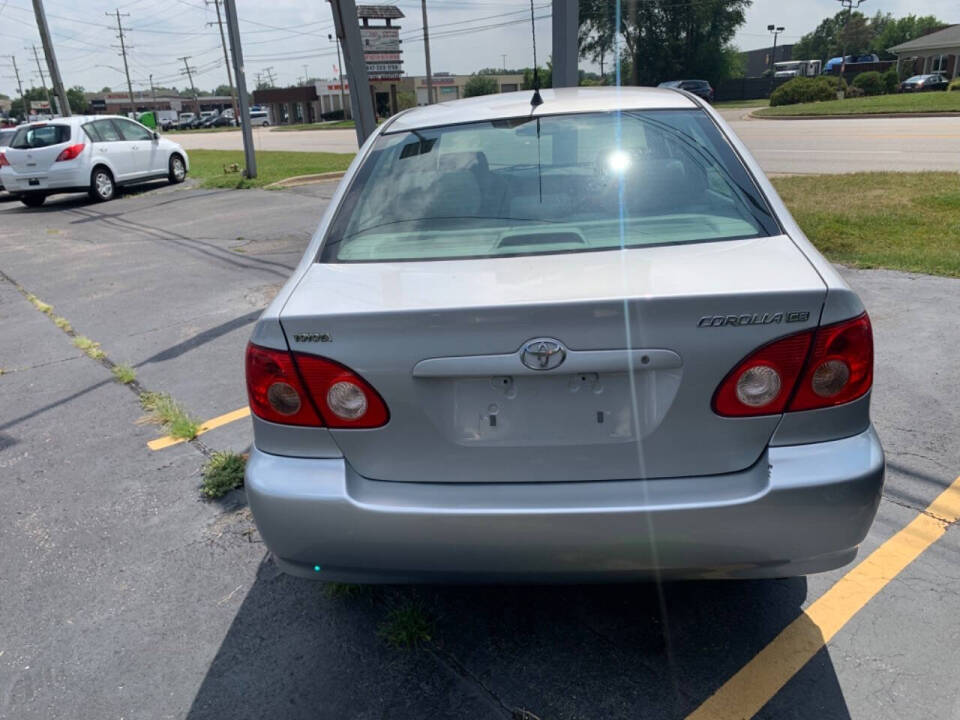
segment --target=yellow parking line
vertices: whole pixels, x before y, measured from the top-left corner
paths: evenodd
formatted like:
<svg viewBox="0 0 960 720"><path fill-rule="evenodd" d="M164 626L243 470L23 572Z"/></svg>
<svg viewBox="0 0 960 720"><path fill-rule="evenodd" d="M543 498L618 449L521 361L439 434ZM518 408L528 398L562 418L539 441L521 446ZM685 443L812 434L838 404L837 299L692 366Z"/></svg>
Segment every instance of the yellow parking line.
<svg viewBox="0 0 960 720"><path fill-rule="evenodd" d="M927 509L842 578L784 630L689 716L686 720L742 720L752 717L860 610L889 582L946 532L948 526L960 519L960 476Z"/></svg>
<svg viewBox="0 0 960 720"><path fill-rule="evenodd" d="M251 415L249 407L244 407L239 409L211 419L203 423L200 427L197 434L199 435L214 429ZM183 438L175 438L170 436L166 436L151 441L147 443L149 449L155 451L163 449L185 442Z"/></svg>

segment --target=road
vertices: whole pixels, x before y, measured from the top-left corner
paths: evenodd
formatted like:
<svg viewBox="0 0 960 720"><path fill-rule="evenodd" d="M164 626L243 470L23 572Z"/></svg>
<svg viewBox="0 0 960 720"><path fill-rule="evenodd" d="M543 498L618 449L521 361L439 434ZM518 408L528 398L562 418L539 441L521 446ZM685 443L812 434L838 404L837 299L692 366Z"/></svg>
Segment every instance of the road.
<svg viewBox="0 0 960 720"><path fill-rule="evenodd" d="M840 173L863 171L960 171L960 117L840 120L770 120L748 119L749 110L722 110L723 115L746 144L767 173L787 174ZM273 128L255 129L255 147L260 150L355 152L357 148L354 130L328 130L281 132ZM239 131L213 133L177 134L174 138L188 149L242 149L242 142Z"/></svg>
<svg viewBox="0 0 960 720"><path fill-rule="evenodd" d="M211 450L249 446L249 419L206 432L198 441L151 452L146 443L163 433L141 422L136 394L113 381L108 368L77 351L70 338L24 297L33 292L80 333L100 343L110 359L133 365L144 388L170 393L203 420L244 406L242 355L252 322L296 264L334 188L328 184L277 192L166 188L92 206L80 196L51 198L40 210L0 201L0 475L4 495L0 513L0 719L21 720L343 718L662 719L686 717L845 576L850 569L782 581L686 583L556 587L380 587L354 592L280 575L256 534L241 489L216 502L200 500L198 470ZM824 645L820 628L808 623L801 640L817 651L755 717L880 720L960 717L956 669L960 665L959 576L960 530L924 510L960 473L960 371L954 351L960 344L960 280L885 271L841 270L870 310L876 334L877 362L872 414L887 451L888 473L883 502L859 559L891 544L916 519L931 521L944 534L889 582ZM431 640L421 649L391 649L378 634L393 609L417 604L432 622ZM790 665L790 657L772 657L770 667Z"/></svg>

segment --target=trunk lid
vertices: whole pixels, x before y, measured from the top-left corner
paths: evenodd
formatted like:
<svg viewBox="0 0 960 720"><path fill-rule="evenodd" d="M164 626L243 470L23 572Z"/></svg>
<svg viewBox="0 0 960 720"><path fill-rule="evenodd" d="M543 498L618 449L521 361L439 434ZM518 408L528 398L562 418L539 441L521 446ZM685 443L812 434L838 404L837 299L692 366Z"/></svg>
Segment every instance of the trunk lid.
<svg viewBox="0 0 960 720"><path fill-rule="evenodd" d="M326 356L354 369L381 393L392 415L387 425L374 430L331 430L349 463L362 475L371 479L429 482L557 482L719 474L749 467L762 453L781 416L722 418L713 413L710 400L722 379L747 353L778 337L817 325L827 288L819 275L787 236L611 251L449 261L312 265L281 312L281 322L292 350ZM558 366L556 349L567 351ZM520 356L526 346L528 364Z"/></svg>
<svg viewBox="0 0 960 720"><path fill-rule="evenodd" d="M20 133L11 141L11 146L4 151L10 166L19 174L43 176L47 174L64 148L70 144L72 130L70 126L65 124L41 124L26 128L26 147L16 147L12 143L20 140Z"/></svg>

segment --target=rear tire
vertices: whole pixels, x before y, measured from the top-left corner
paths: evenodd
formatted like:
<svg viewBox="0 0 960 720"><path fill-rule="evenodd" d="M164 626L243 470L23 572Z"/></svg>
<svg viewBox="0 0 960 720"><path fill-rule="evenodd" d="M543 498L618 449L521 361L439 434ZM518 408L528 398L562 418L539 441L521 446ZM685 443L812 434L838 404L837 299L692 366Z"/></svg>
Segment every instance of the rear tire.
<svg viewBox="0 0 960 720"><path fill-rule="evenodd" d="M168 179L170 184L175 184L182 183L186 176L186 167L183 158L177 154L173 154L170 158L168 166Z"/></svg>
<svg viewBox="0 0 960 720"><path fill-rule="evenodd" d="M34 208L42 206L45 202L46 196L42 194L26 194L28 195L23 195L19 198L23 205L27 207Z"/></svg>
<svg viewBox="0 0 960 720"><path fill-rule="evenodd" d="M95 202L103 202L111 200L115 197L116 191L115 182L112 175L109 170L101 166L94 169L91 174L91 181L89 195Z"/></svg>

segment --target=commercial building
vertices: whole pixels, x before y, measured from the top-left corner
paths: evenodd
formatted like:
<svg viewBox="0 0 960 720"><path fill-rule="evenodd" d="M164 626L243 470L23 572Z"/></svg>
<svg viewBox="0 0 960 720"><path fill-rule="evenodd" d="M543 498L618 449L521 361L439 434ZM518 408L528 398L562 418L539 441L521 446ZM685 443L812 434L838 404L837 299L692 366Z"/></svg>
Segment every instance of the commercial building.
<svg viewBox="0 0 960 720"><path fill-rule="evenodd" d="M433 103L463 98L465 94L465 87L472 75L458 75L437 72L433 74ZM486 75L496 82L500 93L512 92L520 90L523 84L523 75L519 74ZM413 83L411 88L403 88L407 90L412 89L416 94L417 105L428 105L428 86L426 76L413 76L404 79Z"/></svg>
<svg viewBox="0 0 960 720"><path fill-rule="evenodd" d="M949 78L956 78L960 72L958 65L958 57L960 57L960 24L956 24L921 37L911 40L889 49L889 52L897 56L897 68L908 67L915 73L932 73L937 72L945 75Z"/></svg>
<svg viewBox="0 0 960 720"><path fill-rule="evenodd" d="M101 93L89 93L85 96L91 112L95 114L111 114L126 115L131 112L143 112L151 110L172 110L176 112L197 112L199 106L199 111L220 111L232 107L232 98L228 96L201 96L195 101L193 97L143 91L134 92L134 100L132 108L129 95L121 92Z"/></svg>

